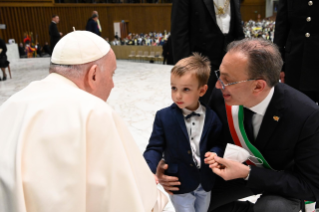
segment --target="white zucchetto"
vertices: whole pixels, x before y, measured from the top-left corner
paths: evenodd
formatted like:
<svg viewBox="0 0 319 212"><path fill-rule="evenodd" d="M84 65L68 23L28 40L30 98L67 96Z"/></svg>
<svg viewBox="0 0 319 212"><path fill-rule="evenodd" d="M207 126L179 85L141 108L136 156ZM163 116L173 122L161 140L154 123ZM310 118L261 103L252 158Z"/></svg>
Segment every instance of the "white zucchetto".
<svg viewBox="0 0 319 212"><path fill-rule="evenodd" d="M93 33L86 31L75 31L68 34L61 39L59 41L55 47L52 54L51 62L55 64L68 65L77 65L84 64L95 61L101 58L107 54L110 50L110 46L104 39L97 35Z"/></svg>

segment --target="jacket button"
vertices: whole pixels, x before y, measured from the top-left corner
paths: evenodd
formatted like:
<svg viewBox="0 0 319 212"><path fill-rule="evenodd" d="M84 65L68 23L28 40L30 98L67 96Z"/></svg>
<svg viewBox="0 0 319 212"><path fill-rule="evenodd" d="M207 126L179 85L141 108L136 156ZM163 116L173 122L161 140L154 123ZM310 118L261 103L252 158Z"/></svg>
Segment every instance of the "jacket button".
<svg viewBox="0 0 319 212"><path fill-rule="evenodd" d="M311 21L311 17L307 17L306 21L307 19L307 22L309 22Z"/></svg>
<svg viewBox="0 0 319 212"><path fill-rule="evenodd" d="M193 167L193 164L190 164L191 167Z"/></svg>
<svg viewBox="0 0 319 212"><path fill-rule="evenodd" d="M188 154L191 154L191 152L192 151L188 150Z"/></svg>
<svg viewBox="0 0 319 212"><path fill-rule="evenodd" d="M310 37L310 33L306 33L305 35L307 38Z"/></svg>
<svg viewBox="0 0 319 212"><path fill-rule="evenodd" d="M310 0L308 3L309 6L312 6L313 4L312 0L311 2Z"/></svg>

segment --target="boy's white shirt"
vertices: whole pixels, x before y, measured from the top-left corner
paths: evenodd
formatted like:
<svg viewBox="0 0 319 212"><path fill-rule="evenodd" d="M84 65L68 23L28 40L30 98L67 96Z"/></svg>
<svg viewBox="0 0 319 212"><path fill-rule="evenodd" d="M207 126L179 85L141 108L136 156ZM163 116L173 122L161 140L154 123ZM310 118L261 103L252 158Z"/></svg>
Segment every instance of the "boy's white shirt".
<svg viewBox="0 0 319 212"><path fill-rule="evenodd" d="M198 108L194 111L189 110L185 108L182 109L185 123L189 138L189 140L193 156L194 156L193 159L196 160L195 165L197 162L198 167L201 167L200 150L200 142L203 129L205 120L206 113L206 109L205 106L204 106L199 103L199 104ZM187 120L186 121L186 116L192 113L192 112L196 112L194 113L200 114L200 116L192 116Z"/></svg>

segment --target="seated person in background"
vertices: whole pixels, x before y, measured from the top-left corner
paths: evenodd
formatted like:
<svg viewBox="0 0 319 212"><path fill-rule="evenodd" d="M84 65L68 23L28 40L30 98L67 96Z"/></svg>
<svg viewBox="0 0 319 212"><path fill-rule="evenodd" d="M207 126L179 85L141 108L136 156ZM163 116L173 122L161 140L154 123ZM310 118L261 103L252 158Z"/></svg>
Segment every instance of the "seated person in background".
<svg viewBox="0 0 319 212"><path fill-rule="evenodd" d="M119 45L126 45L125 40L125 39L120 38L119 44L120 43Z"/></svg>
<svg viewBox="0 0 319 212"><path fill-rule="evenodd" d="M20 58L25 58L26 57L25 46L24 48L23 43L20 43L18 49L19 47L19 52Z"/></svg>
<svg viewBox="0 0 319 212"><path fill-rule="evenodd" d="M157 46L157 40L155 39L153 39L152 44L152 46Z"/></svg>
<svg viewBox="0 0 319 212"><path fill-rule="evenodd" d="M178 177L180 180L180 184L168 193L177 212L187 212L191 211L202 212L207 212L210 198L210 191L214 184L215 180L215 176L207 164L204 163L204 157L212 158L215 154L222 155L223 150L217 146L220 141L220 135L222 131L222 126L220 121L215 112L200 103L199 98L204 95L207 90L207 83L210 72L210 63L208 59L196 53L194 55L179 61L171 72L171 86L172 98L174 102L171 106L158 111L155 118L153 130L147 147L144 153L144 157L153 173L156 174L156 168L163 155L168 166L166 173L169 175Z"/></svg>
<svg viewBox="0 0 319 212"><path fill-rule="evenodd" d="M25 88L12 96L0 107L0 201L0 211L24 212L28 211L55 212L141 212L162 211L167 199L165 195L157 189L154 178L131 135L124 123L106 102L114 85L112 77L116 68L116 60L115 55L107 42L99 36L87 31L74 31L63 37L56 45L51 58L50 73L45 79L33 82Z"/></svg>
<svg viewBox="0 0 319 212"><path fill-rule="evenodd" d="M114 39L111 43L111 45L120 45L120 43L115 37Z"/></svg>
<svg viewBox="0 0 319 212"><path fill-rule="evenodd" d="M45 42L45 45L43 47L43 54L50 55L51 54L50 45L49 47L48 42Z"/></svg>
<svg viewBox="0 0 319 212"><path fill-rule="evenodd" d="M37 42L36 49L37 49L36 52L37 50L37 54L40 58L42 55L42 50L43 50L42 46L38 43Z"/></svg>
<svg viewBox="0 0 319 212"><path fill-rule="evenodd" d="M134 39L132 39L128 41L127 44L128 45L135 45L135 43Z"/></svg>

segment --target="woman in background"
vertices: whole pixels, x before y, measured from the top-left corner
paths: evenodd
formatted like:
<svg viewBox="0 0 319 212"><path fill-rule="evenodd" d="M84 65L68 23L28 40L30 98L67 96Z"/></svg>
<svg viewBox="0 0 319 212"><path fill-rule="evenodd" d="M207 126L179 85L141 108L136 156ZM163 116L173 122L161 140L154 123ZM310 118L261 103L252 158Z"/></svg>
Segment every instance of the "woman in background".
<svg viewBox="0 0 319 212"><path fill-rule="evenodd" d="M6 55L7 49L6 44L0 37L0 67L3 73L3 76L2 80L5 81L7 77L5 72L5 68L9 67L9 61L7 61L7 57ZM1 77L0 79L1 81Z"/></svg>

